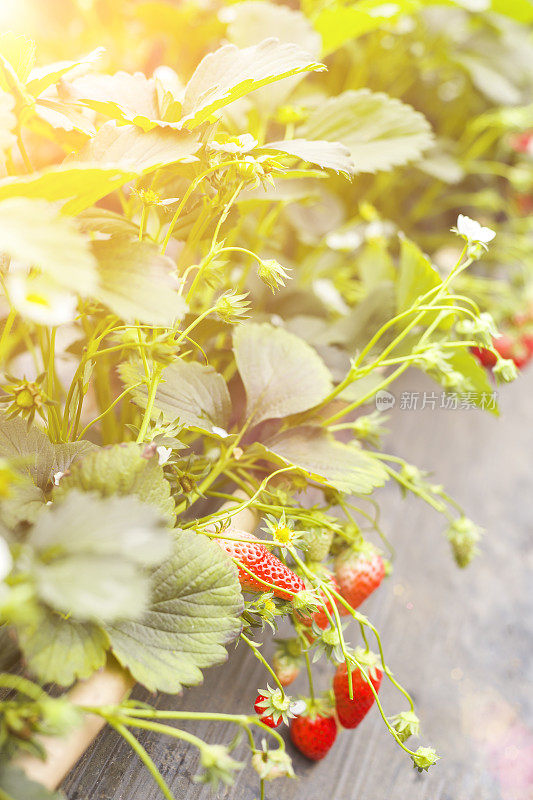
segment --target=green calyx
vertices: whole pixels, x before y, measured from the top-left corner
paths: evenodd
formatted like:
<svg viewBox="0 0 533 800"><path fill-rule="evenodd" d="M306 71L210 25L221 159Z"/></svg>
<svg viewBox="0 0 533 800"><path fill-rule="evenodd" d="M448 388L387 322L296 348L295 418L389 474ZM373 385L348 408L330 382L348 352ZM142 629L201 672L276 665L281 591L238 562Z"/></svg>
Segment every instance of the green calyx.
<svg viewBox="0 0 533 800"><path fill-rule="evenodd" d="M363 667L369 676L374 679L378 677L376 672L384 670L380 657L372 651L363 649L362 647L356 647L353 656L355 668Z"/></svg>
<svg viewBox="0 0 533 800"><path fill-rule="evenodd" d="M290 718L295 715L289 710L294 698L286 694L279 688L272 689L268 684L266 689L259 689L258 694L262 695L263 699L255 704L262 709L260 717L271 716L276 725L282 720L287 725Z"/></svg>
<svg viewBox="0 0 533 800"><path fill-rule="evenodd" d="M432 747L419 747L415 753L411 757L413 761L415 768L420 772L429 770L430 766L434 765L440 758Z"/></svg>
<svg viewBox="0 0 533 800"><path fill-rule="evenodd" d="M420 721L416 714L411 710L407 711L403 711L389 719L396 733L398 738L401 742L405 742L410 736L418 736L420 732Z"/></svg>
<svg viewBox="0 0 533 800"><path fill-rule="evenodd" d="M447 537L451 545L453 554L457 565L462 568L466 567L479 552L478 544L483 533L482 529L466 517L462 516L453 522L449 527L446 532Z"/></svg>

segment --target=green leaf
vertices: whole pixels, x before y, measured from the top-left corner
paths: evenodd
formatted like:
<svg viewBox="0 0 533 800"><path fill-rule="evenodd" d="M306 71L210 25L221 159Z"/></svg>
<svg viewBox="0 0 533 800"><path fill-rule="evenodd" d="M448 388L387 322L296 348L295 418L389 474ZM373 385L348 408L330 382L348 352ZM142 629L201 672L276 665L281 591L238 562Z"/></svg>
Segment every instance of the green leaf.
<svg viewBox="0 0 533 800"><path fill-rule="evenodd" d="M147 131L162 124L157 95L156 82L139 72L132 74L120 71L112 75L104 74L92 74L76 79L69 84L69 97L93 109L98 113L111 118L122 124L131 123Z"/></svg>
<svg viewBox="0 0 533 800"><path fill-rule="evenodd" d="M186 163L197 160L194 155L201 146L194 136L184 131L177 131L170 128L155 128L146 132L134 126L119 127L113 122L107 122L98 131L80 151L69 159L69 163L89 162L95 164L112 164L126 170L134 171L139 175L144 175L171 164Z"/></svg>
<svg viewBox="0 0 533 800"><path fill-rule="evenodd" d="M0 248L5 254L29 267L35 266L50 277L57 285L85 296L95 292L97 283L96 263L86 238L77 228L73 220L58 214L54 206L42 200L18 197L0 201ZM31 224L31 236L28 235L28 224Z"/></svg>
<svg viewBox="0 0 533 800"><path fill-rule="evenodd" d="M7 528L14 529L21 523L27 522L30 523L34 522L46 502L45 493L28 478L23 478L20 483L16 483L10 488L10 492L8 496L1 499L0 504L0 518L2 522Z"/></svg>
<svg viewBox="0 0 533 800"><path fill-rule="evenodd" d="M16 35L11 31L7 31L0 36L0 56L8 62L21 85L25 83L32 69L35 62L35 53L36 47L34 41L22 35ZM7 92L11 89L10 82L6 78L4 69L0 63L0 87Z"/></svg>
<svg viewBox="0 0 533 800"><path fill-rule="evenodd" d="M383 239L377 238L368 240L357 260L357 267L362 281L365 287L369 291L386 282L394 281L396 275L396 271L386 243Z"/></svg>
<svg viewBox="0 0 533 800"><path fill-rule="evenodd" d="M468 381L472 394L470 398L472 404L485 409L497 416L499 415L499 410L497 404L489 401L493 394L495 387L490 381L487 371L471 353L468 349L464 348L447 349L447 359L452 368L463 375ZM467 394L468 390L464 390L458 394L459 404L463 395ZM431 374L431 378L435 379L435 375Z"/></svg>
<svg viewBox="0 0 533 800"><path fill-rule="evenodd" d="M254 426L266 419L283 417L308 410L322 401L332 389L331 377L327 368L314 349L299 337L280 328L276 328L267 323L248 323L239 326L234 335L234 349L236 362L246 391L247 401L246 415Z"/></svg>
<svg viewBox="0 0 533 800"><path fill-rule="evenodd" d="M492 0L491 4L492 10L498 13L512 18L519 22L525 23L529 23L533 22L533 5L530 0Z"/></svg>
<svg viewBox="0 0 533 800"><path fill-rule="evenodd" d="M321 34L323 42L323 54L328 54L358 37L375 30L388 26L393 25L400 16L410 13L418 8L421 4L415 0L396 0L392 3L387 3L382 0L359 0L358 4L348 5L338 4L327 6L320 11L313 21L315 29Z"/></svg>
<svg viewBox="0 0 533 800"><path fill-rule="evenodd" d="M27 777L23 770L11 764L0 760L0 797L2 792L5 794L4 800L67 800L63 792L49 790L41 784L35 782Z"/></svg>
<svg viewBox="0 0 533 800"><path fill-rule="evenodd" d="M432 144L433 138L430 126L424 116L402 102L383 93L374 93L367 89L361 89L356 91L350 90L326 100L313 111L303 126L298 129L297 134L307 139L321 139L340 142L348 148L355 166L355 173L372 172L390 169L420 157L421 153Z"/></svg>
<svg viewBox="0 0 533 800"><path fill-rule="evenodd" d="M224 645L236 637L240 629L239 615L243 607L242 597L235 567L218 545L199 534L177 530L174 556L156 570L153 576L153 596L151 608L140 622L126 622L107 627L112 651L120 663L130 671L134 678L151 691L180 692L183 685L196 685L202 681L201 669L223 662L227 657Z"/></svg>
<svg viewBox="0 0 533 800"><path fill-rule="evenodd" d="M167 422L179 421L183 426L195 430L212 432L213 426L224 429L228 428L231 412L231 399L224 378L210 367L193 362L178 360L164 369L161 382L157 390L152 418L156 419L161 411ZM119 366L119 374L126 386L132 386L143 379L145 373L138 362L125 362ZM146 408L148 392L145 385L134 390L130 396L142 409Z"/></svg>
<svg viewBox="0 0 533 800"><path fill-rule="evenodd" d="M125 171L113 166L108 167L88 164L80 165L65 164L49 167L27 176L8 177L0 180L0 200L16 197L24 197L30 199L44 199L52 202L61 201L63 213L74 216L92 205L124 184L136 177L136 172Z"/></svg>
<svg viewBox="0 0 533 800"><path fill-rule="evenodd" d="M227 35L229 40L238 47L242 48L258 44L267 38L274 37L278 38L282 41L296 44L304 50L314 56L319 54L321 45L320 38L302 12L286 6L282 6L263 0L246 0L230 6L224 9L224 21L228 21Z"/></svg>
<svg viewBox="0 0 533 800"><path fill-rule="evenodd" d="M54 492L55 497L60 497L72 489L79 489L85 492L96 492L103 497L114 495L134 495L142 502L152 506L160 512L169 525L173 525L175 518L175 505L170 493L170 486L158 461L157 454L154 447L125 443L95 450L76 460L61 480Z"/></svg>
<svg viewBox="0 0 533 800"><path fill-rule="evenodd" d="M98 293L98 300L108 307L124 321L133 323L137 320L153 325L172 327L182 318L186 310L185 300L177 293L177 284L174 277L175 263L169 258L160 254L154 245L123 237L116 237L106 240L93 242L93 251L99 264L100 287Z"/></svg>
<svg viewBox="0 0 533 800"><path fill-rule="evenodd" d="M4 414L0 414L0 457L10 460L16 468L30 476L34 484L41 489L45 490L56 472L65 472L77 457L95 449L96 445L86 441L52 444L44 433L35 427L28 428L27 424L18 418L9 418Z"/></svg>
<svg viewBox="0 0 533 800"><path fill-rule="evenodd" d="M183 115L181 123L184 127L194 128L206 121L214 120L222 108L255 90L280 80L309 71L322 71L324 66L313 61L306 52L296 45L281 42L276 39L267 39L258 44L241 49L231 45L226 45L207 55L200 63L186 86L183 103Z"/></svg>
<svg viewBox="0 0 533 800"><path fill-rule="evenodd" d="M11 461L16 468L29 475L36 486L44 489L52 477L54 466L54 449L47 436L35 427L28 428L27 424L19 418L9 418L4 414L0 414L0 457Z"/></svg>
<svg viewBox="0 0 533 800"><path fill-rule="evenodd" d="M467 71L475 87L489 99L494 105L518 105L522 100L522 93L514 84L511 79L502 74L501 70L492 66L485 56L464 54L455 59Z"/></svg>
<svg viewBox="0 0 533 800"><path fill-rule="evenodd" d="M63 473L67 471L75 460L85 455L98 449L97 445L89 441L83 440L78 440L80 441L53 444L54 459L53 466L53 473Z"/></svg>
<svg viewBox="0 0 533 800"><path fill-rule="evenodd" d="M397 284L397 311L400 313L410 308L417 299L431 290L441 285L442 281L441 276L421 250L411 241L402 236L398 279Z"/></svg>
<svg viewBox="0 0 533 800"><path fill-rule="evenodd" d="M279 5L261 0L246 0L226 7L222 13L224 21L228 21L227 36L228 40L238 47L243 48L259 44L267 38L274 37L283 42L297 45L316 60L321 51L321 39L301 11L283 5ZM250 98L264 116L273 113L289 96L306 74L300 74L268 86L255 92Z"/></svg>
<svg viewBox="0 0 533 800"><path fill-rule="evenodd" d="M81 623L64 617L41 605L31 622L16 625L19 643L30 670L43 683L55 682L61 686L69 686L77 679L84 679L103 666L106 660L107 641L104 633L91 623Z"/></svg>
<svg viewBox="0 0 533 800"><path fill-rule="evenodd" d="M301 469L309 479L347 493L368 494L378 487L383 486L387 479L387 474L380 463L374 456L357 445L349 445L336 441L323 429L312 426L303 426L280 433L264 443L264 447L279 458L286 464L291 464Z"/></svg>
<svg viewBox="0 0 533 800"><path fill-rule="evenodd" d="M401 244L399 272L397 283L397 312L400 313L408 309L417 299L433 289L441 285L442 279L438 271L433 267L428 259L413 242L405 238L401 238ZM426 313L422 318L420 324L427 325L433 321L439 312L435 311ZM447 329L454 323L451 315L439 323L439 328ZM454 305L452 301L444 295L438 305Z"/></svg>
<svg viewBox="0 0 533 800"><path fill-rule="evenodd" d="M98 47L87 55L74 61L63 61L35 68L31 71L26 86L26 90L36 98L49 87L56 84L70 72L81 67L87 67L93 64L101 58L105 52L105 48Z"/></svg>
<svg viewBox="0 0 533 800"><path fill-rule="evenodd" d="M349 150L343 145L337 142L325 141L311 141L304 139L292 139L276 142L271 142L262 146L261 150L272 150L277 152L286 153L302 160L319 166L324 169L330 169L347 177L353 176L354 169Z"/></svg>
<svg viewBox="0 0 533 800"><path fill-rule="evenodd" d="M358 304L355 308L350 309L350 313L333 324L329 333L330 341L343 344L347 350L351 352L363 349L379 329L395 315L396 308L395 285L390 282L385 282L375 286ZM386 333L379 341L380 347L387 343L388 337Z"/></svg>
<svg viewBox="0 0 533 800"><path fill-rule="evenodd" d="M171 551L170 533L154 507L142 503L135 497L114 496L106 498L71 490L61 503L44 507L27 539L27 543L34 550L31 572L36 584L37 595L42 601L56 610L72 616L79 621L114 621L122 619L137 619L146 610L150 595L150 581L144 567L158 565Z"/></svg>

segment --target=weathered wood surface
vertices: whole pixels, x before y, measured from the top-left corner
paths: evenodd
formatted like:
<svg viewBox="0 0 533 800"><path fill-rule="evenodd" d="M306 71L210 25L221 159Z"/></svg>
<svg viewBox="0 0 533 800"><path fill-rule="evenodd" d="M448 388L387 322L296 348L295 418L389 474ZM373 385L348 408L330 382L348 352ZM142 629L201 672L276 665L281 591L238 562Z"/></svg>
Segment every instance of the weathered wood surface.
<svg viewBox="0 0 533 800"><path fill-rule="evenodd" d="M418 775L388 734L375 708L356 732L343 731L327 759L315 766L295 754L295 767L301 781L278 781L266 787L269 800L404 800L525 800L532 797L533 732L531 655L532 613L530 536L533 530L533 370L502 391L502 419L471 410L394 410L390 422L389 450L433 472L435 481L441 483L487 531L482 554L467 571L459 571L452 563L447 543L442 535L443 519L418 499L401 500L396 485L383 489L383 525L399 552L393 575L363 609L380 629L391 668L412 693L423 721L423 743L432 743L443 758L429 774ZM115 734L106 730L63 784L69 800L157 800L162 796L138 760ZM188 691L183 698L158 697L158 707L249 713L257 688L266 682L262 666L240 647L237 655L233 652L227 665L207 671L205 685ZM199 765L196 753L178 743L147 735L142 740L179 800L206 800L213 795L206 787L190 782ZM218 799L253 800L258 797L256 774L249 767L240 773L234 786L219 792ZM211 741L229 742L234 732L222 724L200 723L195 732ZM390 715L402 709L402 698L385 685L381 696ZM396 390L434 390L434 385L410 374ZM294 691L306 691L305 679L300 677ZM325 688L330 669L321 677Z"/></svg>

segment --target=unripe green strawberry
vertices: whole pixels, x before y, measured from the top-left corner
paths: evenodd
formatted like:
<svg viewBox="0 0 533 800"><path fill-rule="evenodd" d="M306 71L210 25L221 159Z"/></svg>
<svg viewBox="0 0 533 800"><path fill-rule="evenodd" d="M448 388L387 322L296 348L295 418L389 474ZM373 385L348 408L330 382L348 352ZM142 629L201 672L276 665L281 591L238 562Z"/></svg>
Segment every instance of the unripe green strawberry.
<svg viewBox="0 0 533 800"><path fill-rule="evenodd" d="M334 565L336 579L343 597L355 610L380 584L385 574L385 567L382 557L377 549L367 542L354 548L347 548L336 557Z"/></svg>
<svg viewBox="0 0 533 800"><path fill-rule="evenodd" d="M278 645L274 653L272 663L273 668L282 686L286 687L292 683L301 671L302 663L301 646L299 640L295 638L286 640L279 640Z"/></svg>
<svg viewBox="0 0 533 800"><path fill-rule="evenodd" d="M303 539L306 545L307 543L306 556L309 561L323 562L327 557L332 543L334 533L333 529L316 527L306 531Z"/></svg>
<svg viewBox="0 0 533 800"><path fill-rule="evenodd" d="M318 761L325 757L331 748L337 736L337 724L334 718L332 709L326 704L321 701L315 701L307 700L305 711L290 722L290 737L292 742L302 754L311 760Z"/></svg>
<svg viewBox="0 0 533 800"><path fill-rule="evenodd" d="M340 664L334 677L333 684L333 689L335 697L337 716L341 725L346 728L356 728L368 712L374 702L374 695L365 677L358 665L354 663L354 667L351 673L352 680L353 698L349 697L349 681L346 663ZM382 674L379 657L370 651L365 651L361 648L355 648L355 659L361 664L369 678L377 693L381 684Z"/></svg>
<svg viewBox="0 0 533 800"><path fill-rule="evenodd" d="M238 564L238 575L241 586L245 591L262 592L267 588L262 581L277 587L269 589L277 596L284 599L291 599L293 594L306 589L303 580L299 577L267 548L260 540L252 534L241 531L232 531L230 535L215 540L224 551L244 565L252 574L248 572Z"/></svg>

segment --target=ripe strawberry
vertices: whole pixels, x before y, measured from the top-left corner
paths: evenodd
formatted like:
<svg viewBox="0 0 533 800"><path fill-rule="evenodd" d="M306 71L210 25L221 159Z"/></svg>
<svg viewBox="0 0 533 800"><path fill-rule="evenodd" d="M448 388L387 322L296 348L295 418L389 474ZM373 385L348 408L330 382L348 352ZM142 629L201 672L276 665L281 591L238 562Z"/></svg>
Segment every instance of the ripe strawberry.
<svg viewBox="0 0 533 800"><path fill-rule="evenodd" d="M254 706L254 709L260 718L263 723L272 728L275 728L279 726L281 719L276 723L271 715L264 715L264 708L259 704L263 702L267 699L264 695L259 694L256 699Z"/></svg>
<svg viewBox="0 0 533 800"><path fill-rule="evenodd" d="M313 761L318 761L325 757L331 748L337 736L337 724L333 715L333 711L330 706L321 701L307 700L305 711L290 722L290 727L289 731L291 740L300 752Z"/></svg>
<svg viewBox="0 0 533 800"><path fill-rule="evenodd" d="M340 588L340 592L347 602L355 609L379 586L385 574L385 568L383 560L378 550L368 543L352 548L348 548L340 553L335 560L335 576Z"/></svg>
<svg viewBox="0 0 533 800"><path fill-rule="evenodd" d="M356 728L368 712L374 702L374 696L360 668L355 664L352 674L353 700L349 695L349 682L346 664L342 662L337 669L333 682L333 689L335 697L337 716L341 725L346 728ZM365 670L376 692L378 693L382 677L382 672L378 665L380 664L379 657L370 651L365 651L361 648L356 648L355 657Z"/></svg>
<svg viewBox="0 0 533 800"><path fill-rule="evenodd" d="M310 615L305 616L300 614L297 615L301 622L310 627L315 622L323 631L330 623L324 607L320 607ZM319 563L309 563L308 566L312 571L335 591L340 592L339 586L334 577L324 565ZM318 596L326 606L333 619L333 607L331 602L321 588L318 592ZM339 602L337 605L340 615L344 615L349 613ZM312 589L311 582L306 581L307 588Z"/></svg>
<svg viewBox="0 0 533 800"><path fill-rule="evenodd" d="M292 683L301 671L302 662L301 645L298 639L294 638L293 639L279 640L278 645L274 653L272 663L273 668L282 686L286 687Z"/></svg>
<svg viewBox="0 0 533 800"><path fill-rule="evenodd" d="M471 350L472 353L484 367L491 368L496 365L497 359L497 355L490 350L486 348L480 347L472 347Z"/></svg>
<svg viewBox="0 0 533 800"><path fill-rule="evenodd" d="M533 153L533 131L529 130L515 134L510 137L510 142L511 146L517 153Z"/></svg>
<svg viewBox="0 0 533 800"><path fill-rule="evenodd" d="M533 357L533 332L529 332L522 335L521 340L523 344L527 349L530 357Z"/></svg>
<svg viewBox="0 0 533 800"><path fill-rule="evenodd" d="M305 589L304 581L299 577L279 559L254 535L241 531L233 531L230 538L221 538L215 540L224 551L239 561L253 573L252 576L238 565L238 575L241 586L245 591L266 591L265 587L261 580L278 587L270 590L277 596L284 599L291 599L292 593L296 593Z"/></svg>
<svg viewBox="0 0 533 800"><path fill-rule="evenodd" d="M289 719L294 716L290 710L291 698L287 695L282 693L281 689L277 687L273 689L269 686L265 689L260 689L255 701L254 709L263 723L272 728L278 727L281 722L288 724Z"/></svg>
<svg viewBox="0 0 533 800"><path fill-rule="evenodd" d="M502 358L513 360L518 369L522 369L529 360L530 356L527 345L518 339L513 339L510 335L503 334L498 337L495 337L493 341L494 346Z"/></svg>

